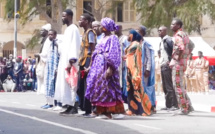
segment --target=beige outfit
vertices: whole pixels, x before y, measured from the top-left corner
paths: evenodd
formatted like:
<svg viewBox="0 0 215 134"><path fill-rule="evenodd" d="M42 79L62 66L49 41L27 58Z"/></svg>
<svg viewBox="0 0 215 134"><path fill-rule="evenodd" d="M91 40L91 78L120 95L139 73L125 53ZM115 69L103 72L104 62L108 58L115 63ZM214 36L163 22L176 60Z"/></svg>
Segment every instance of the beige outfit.
<svg viewBox="0 0 215 134"><path fill-rule="evenodd" d="M161 65L160 67L161 58L157 57L155 59L155 89L159 94L162 90L161 75Z"/></svg>
<svg viewBox="0 0 215 134"><path fill-rule="evenodd" d="M203 69L205 64L205 60L202 56L202 58L198 58L196 59L194 64L195 70L195 74L197 82L198 93L199 92L204 92L205 91L204 87L205 89L204 85L203 76L203 72L204 70Z"/></svg>
<svg viewBox="0 0 215 134"><path fill-rule="evenodd" d="M209 61L205 60L205 63L203 71L203 78L204 82L205 92L208 92L209 90L209 86L208 85L209 79L208 81L209 77L209 72L208 74L209 70Z"/></svg>
<svg viewBox="0 0 215 134"><path fill-rule="evenodd" d="M188 60L187 63L187 68L185 72L185 76L186 86L187 92L191 92L195 91L193 92L198 92L197 90L197 86L195 74L194 61L195 60Z"/></svg>

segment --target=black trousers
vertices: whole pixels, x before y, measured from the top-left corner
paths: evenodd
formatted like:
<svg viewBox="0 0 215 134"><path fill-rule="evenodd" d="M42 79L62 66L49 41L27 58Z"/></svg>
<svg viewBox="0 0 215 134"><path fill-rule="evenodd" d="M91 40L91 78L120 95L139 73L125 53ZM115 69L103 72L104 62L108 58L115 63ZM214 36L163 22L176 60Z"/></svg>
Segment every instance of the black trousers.
<svg viewBox="0 0 215 134"><path fill-rule="evenodd" d="M87 99L86 100L85 95L87 84L86 82L87 74L83 77L82 76L81 71L85 70L84 69L84 67L88 68L90 63L90 58L87 58L86 62L84 66L80 66L78 76L78 86L77 93L79 97L79 105L81 110L84 111L85 111L86 114L91 114L92 110L91 102Z"/></svg>
<svg viewBox="0 0 215 134"><path fill-rule="evenodd" d="M163 90L165 94L166 103L166 107L169 108L174 107L172 106L177 107L178 107L178 103L177 101L175 92L173 87L172 78L172 71L170 67L168 66L170 65L162 65L161 68L161 74L162 80Z"/></svg>

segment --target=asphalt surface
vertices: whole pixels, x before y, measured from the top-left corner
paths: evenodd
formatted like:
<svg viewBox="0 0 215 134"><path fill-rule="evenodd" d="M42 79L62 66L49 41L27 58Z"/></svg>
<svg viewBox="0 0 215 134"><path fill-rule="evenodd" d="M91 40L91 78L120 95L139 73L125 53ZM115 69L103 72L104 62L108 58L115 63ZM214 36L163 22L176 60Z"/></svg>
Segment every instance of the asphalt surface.
<svg viewBox="0 0 215 134"><path fill-rule="evenodd" d="M134 116L130 117L126 116L124 120L116 120L90 119L77 116L59 116L58 112L54 112L52 109L46 110L41 109L40 107L45 104L45 97L32 92L26 93L0 93L0 134L70 134L135 134L189 134L214 134L215 130L214 121L215 123L215 113L197 111L186 116L184 115L178 115L176 112L160 111L160 107L156 108L158 109L157 114L148 117ZM196 96L192 97L195 102L201 102L199 100L200 98L206 102L207 98L209 103L213 103L215 99L215 96ZM163 96L158 96L158 103L164 101ZM80 115L83 112L79 111Z"/></svg>

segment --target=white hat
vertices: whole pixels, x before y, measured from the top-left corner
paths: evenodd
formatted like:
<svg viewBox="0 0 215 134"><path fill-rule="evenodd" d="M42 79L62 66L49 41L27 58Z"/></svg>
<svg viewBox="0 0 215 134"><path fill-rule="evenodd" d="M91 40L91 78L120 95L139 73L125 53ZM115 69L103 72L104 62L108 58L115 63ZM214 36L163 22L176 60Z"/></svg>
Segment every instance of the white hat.
<svg viewBox="0 0 215 134"><path fill-rule="evenodd" d="M51 30L51 24L47 23L49 24L47 24L43 26L42 25L42 29L44 29L48 31Z"/></svg>
<svg viewBox="0 0 215 134"><path fill-rule="evenodd" d="M94 21L93 20L92 25L100 25L102 24L98 21Z"/></svg>

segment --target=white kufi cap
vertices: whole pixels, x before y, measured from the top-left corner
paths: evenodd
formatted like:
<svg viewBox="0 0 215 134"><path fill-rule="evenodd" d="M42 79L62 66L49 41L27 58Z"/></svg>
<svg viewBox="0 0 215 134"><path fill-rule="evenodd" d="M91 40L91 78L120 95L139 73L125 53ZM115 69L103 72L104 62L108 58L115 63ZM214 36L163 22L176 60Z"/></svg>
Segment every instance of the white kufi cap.
<svg viewBox="0 0 215 134"><path fill-rule="evenodd" d="M51 24L47 23L49 24L47 24L43 26L42 25L42 29L44 29L48 31L51 30Z"/></svg>

